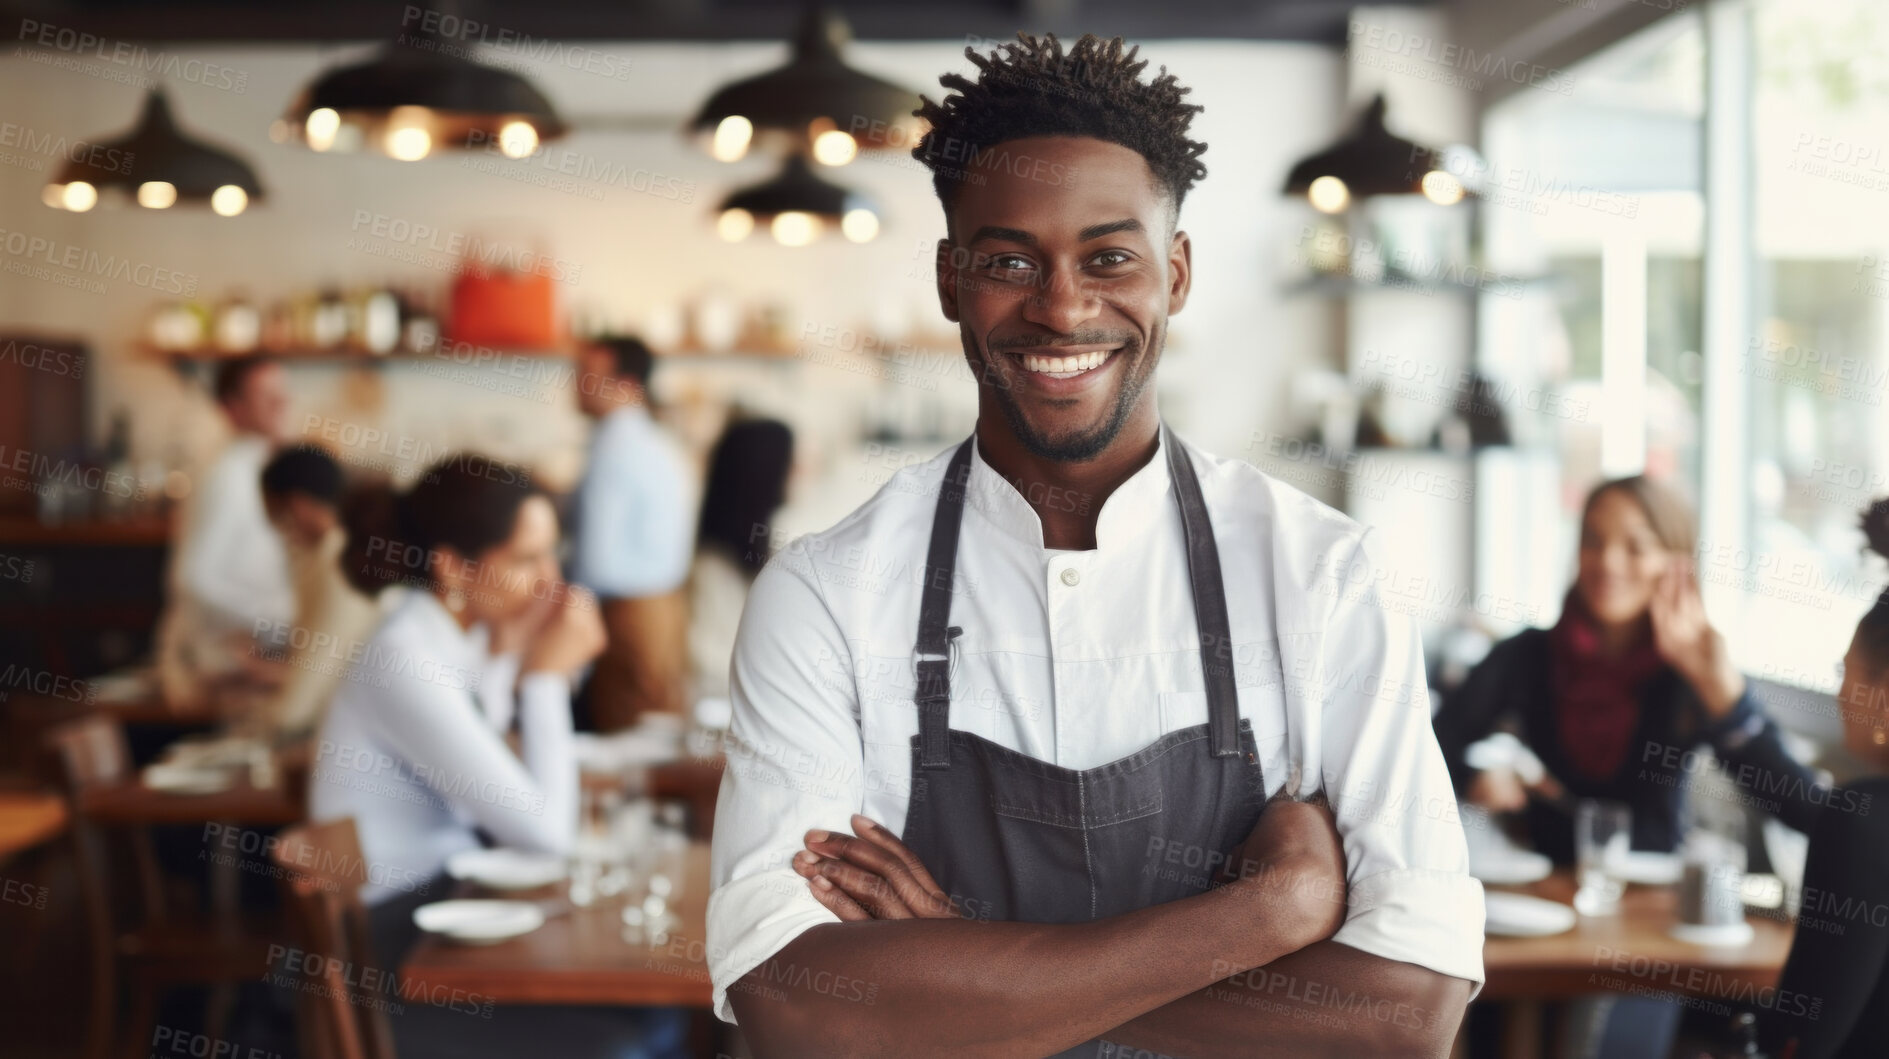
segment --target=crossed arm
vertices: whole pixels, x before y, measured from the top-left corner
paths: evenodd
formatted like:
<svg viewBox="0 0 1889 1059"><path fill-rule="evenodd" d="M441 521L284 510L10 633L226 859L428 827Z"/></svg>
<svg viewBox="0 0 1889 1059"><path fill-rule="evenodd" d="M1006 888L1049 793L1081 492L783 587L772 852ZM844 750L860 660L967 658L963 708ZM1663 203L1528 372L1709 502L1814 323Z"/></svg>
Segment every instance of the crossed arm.
<svg viewBox="0 0 1889 1059"><path fill-rule="evenodd" d="M1239 862L1247 866L1241 877L1198 896L1091 923L1064 926L963 920L912 852L864 817L853 818L858 837L815 832L795 864L819 900L843 920L808 930L730 989L731 1003L753 1046L767 1055L959 1052L1045 1056L1097 1037L1162 1054L1329 1055L1447 1055L1469 993L1469 982L1326 940L1344 916L1342 853L1332 873L1337 837L1328 812L1307 803L1282 802L1269 809Z"/></svg>

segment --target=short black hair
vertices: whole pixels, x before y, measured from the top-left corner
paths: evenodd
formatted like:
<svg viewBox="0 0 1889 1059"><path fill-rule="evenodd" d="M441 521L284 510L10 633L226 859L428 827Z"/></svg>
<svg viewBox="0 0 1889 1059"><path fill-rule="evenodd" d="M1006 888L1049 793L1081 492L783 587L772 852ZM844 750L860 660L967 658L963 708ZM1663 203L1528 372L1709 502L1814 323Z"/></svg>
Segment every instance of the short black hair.
<svg viewBox="0 0 1889 1059"><path fill-rule="evenodd" d="M1140 45L1126 48L1120 36L1106 40L1085 33L1067 53L1053 33L1037 37L1019 31L1018 42L999 44L987 57L966 46L965 55L982 71L975 82L953 72L940 77L941 85L956 92L937 103L923 96L916 114L931 125L911 154L932 171L934 188L948 215L960 188L973 176L971 166L978 155L1005 141L1036 136L1068 135L1096 138L1130 148L1141 154L1171 201L1175 218L1188 189L1207 173L1199 158L1208 145L1187 137L1188 126L1202 106L1181 102L1189 91L1162 67L1150 83L1138 79L1148 61L1136 59Z"/></svg>
<svg viewBox="0 0 1889 1059"><path fill-rule="evenodd" d="M261 474L261 487L265 497L284 497L299 493L329 505L338 505L342 494L343 476L338 463L322 448L312 445L299 445L282 450L266 464Z"/></svg>
<svg viewBox="0 0 1889 1059"><path fill-rule="evenodd" d="M214 398L219 404L226 403L239 395L251 376L274 362L273 358L262 355L246 355L223 361L218 367L214 376L213 389Z"/></svg>
<svg viewBox="0 0 1889 1059"><path fill-rule="evenodd" d="M632 336L611 336L594 338L590 344L608 350L612 355L617 378L632 379L646 388L654 366L654 355L648 346L639 338Z"/></svg>

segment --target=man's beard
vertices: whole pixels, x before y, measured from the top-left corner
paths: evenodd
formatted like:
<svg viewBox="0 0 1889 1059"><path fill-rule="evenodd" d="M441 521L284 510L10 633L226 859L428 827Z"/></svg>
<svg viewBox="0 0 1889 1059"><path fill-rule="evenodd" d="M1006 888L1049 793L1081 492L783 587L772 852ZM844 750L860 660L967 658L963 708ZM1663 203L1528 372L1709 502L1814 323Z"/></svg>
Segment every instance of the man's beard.
<svg viewBox="0 0 1889 1059"><path fill-rule="evenodd" d="M1016 399L1013 386L992 377L988 360L984 373L997 397L998 404L1014 434L1027 451L1037 458L1057 462L1083 462L1096 458L1114 441L1132 413L1149 379L1163 343L1164 332L1157 332L1149 352L1134 365L1135 373L1125 374L1117 389L1115 403L1101 422L1086 430L1053 437L1038 430L1030 423ZM971 349L974 338L961 322L960 327L963 342ZM1114 355L1127 357L1134 344L1130 343ZM1006 354L985 352L990 361ZM1018 366L1013 369L1019 372L1026 370Z"/></svg>

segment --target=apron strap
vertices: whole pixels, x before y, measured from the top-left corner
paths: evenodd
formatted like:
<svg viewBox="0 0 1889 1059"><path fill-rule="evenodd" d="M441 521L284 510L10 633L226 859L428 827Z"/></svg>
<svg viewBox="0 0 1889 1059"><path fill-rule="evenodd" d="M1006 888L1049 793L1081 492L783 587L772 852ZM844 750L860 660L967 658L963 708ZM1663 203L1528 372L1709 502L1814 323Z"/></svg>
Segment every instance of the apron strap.
<svg viewBox="0 0 1889 1059"><path fill-rule="evenodd" d="M1218 552L1204 499L1193 464L1175 434L1163 423L1162 429L1184 533L1190 579L1200 639L1200 654L1208 703L1211 751L1215 758L1239 754L1237 695L1232 668L1232 640Z"/></svg>
<svg viewBox="0 0 1889 1059"><path fill-rule="evenodd" d="M972 442L969 438L960 445L948 464L935 510L921 596L917 641L914 653L916 688L915 700L920 712L920 767L940 769L949 765L950 639L961 630L948 627L960 531L972 453Z"/></svg>

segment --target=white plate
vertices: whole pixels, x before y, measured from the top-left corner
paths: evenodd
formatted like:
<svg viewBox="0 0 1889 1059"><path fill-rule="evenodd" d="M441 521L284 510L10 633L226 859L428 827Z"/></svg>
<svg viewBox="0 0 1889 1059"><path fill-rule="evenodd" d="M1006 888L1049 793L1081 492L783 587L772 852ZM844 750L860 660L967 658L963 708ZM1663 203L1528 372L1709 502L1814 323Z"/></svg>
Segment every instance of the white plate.
<svg viewBox="0 0 1889 1059"><path fill-rule="evenodd" d="M1522 885L1546 878L1552 871L1552 861L1546 855L1526 850L1497 849L1484 851L1471 850L1470 872L1473 877L1489 885Z"/></svg>
<svg viewBox="0 0 1889 1059"><path fill-rule="evenodd" d="M472 882L494 890L524 890L545 886L565 877L568 867L562 857L502 848L482 849L464 850L449 857L445 868L453 879Z"/></svg>
<svg viewBox="0 0 1889 1059"><path fill-rule="evenodd" d="M1568 905L1526 895L1501 892L1484 893L1486 934L1494 936L1535 937L1559 934L1573 928L1578 918L1574 909Z"/></svg>
<svg viewBox="0 0 1889 1059"><path fill-rule="evenodd" d="M235 775L228 769L165 764L151 764L141 771L141 781L147 789L164 793L187 794L208 794L230 789L235 783Z"/></svg>
<svg viewBox="0 0 1889 1059"><path fill-rule="evenodd" d="M1643 850L1607 857L1607 871L1614 877L1628 883L1656 886L1676 885L1683 877L1683 858L1677 854Z"/></svg>
<svg viewBox="0 0 1889 1059"><path fill-rule="evenodd" d="M494 943L529 933L539 928L544 923L544 912L538 905L528 902L488 900L450 900L425 905L413 910L413 921L421 930L446 936L460 942L475 944Z"/></svg>
<svg viewBox="0 0 1889 1059"><path fill-rule="evenodd" d="M1669 933L1673 938L1690 944L1707 947L1740 947L1750 943L1756 932L1749 922L1741 920L1734 923L1712 926L1677 923L1671 927Z"/></svg>

